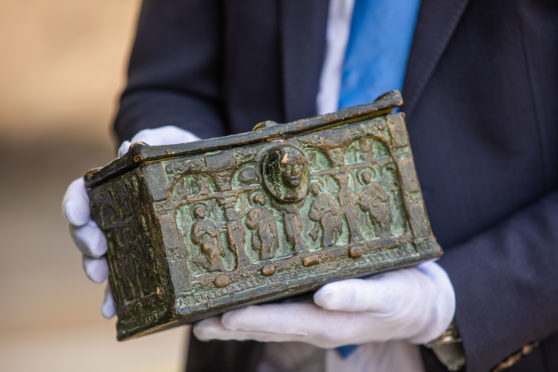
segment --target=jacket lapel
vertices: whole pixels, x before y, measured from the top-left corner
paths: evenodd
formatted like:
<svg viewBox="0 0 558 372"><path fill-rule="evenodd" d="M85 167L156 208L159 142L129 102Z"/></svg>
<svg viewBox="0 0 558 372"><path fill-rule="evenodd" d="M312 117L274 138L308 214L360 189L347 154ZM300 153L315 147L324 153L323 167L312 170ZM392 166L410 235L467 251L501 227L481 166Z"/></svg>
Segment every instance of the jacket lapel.
<svg viewBox="0 0 558 372"><path fill-rule="evenodd" d="M423 90L431 76L456 27L469 0L422 0L408 63L403 92L405 103L403 110L409 115L416 105Z"/></svg>
<svg viewBox="0 0 558 372"><path fill-rule="evenodd" d="M289 121L315 115L315 101L319 85L319 80L325 52L325 38L327 23L328 0L279 0L281 19L281 35L283 79L283 93L285 120ZM404 111L409 115L417 103L453 33L469 0L422 0L407 69L403 92L405 101Z"/></svg>
<svg viewBox="0 0 558 372"><path fill-rule="evenodd" d="M281 35L283 79L283 92L285 120L290 121L315 115L316 110L315 103L321 70L325 53L325 43L327 19L328 0L278 0L281 17Z"/></svg>

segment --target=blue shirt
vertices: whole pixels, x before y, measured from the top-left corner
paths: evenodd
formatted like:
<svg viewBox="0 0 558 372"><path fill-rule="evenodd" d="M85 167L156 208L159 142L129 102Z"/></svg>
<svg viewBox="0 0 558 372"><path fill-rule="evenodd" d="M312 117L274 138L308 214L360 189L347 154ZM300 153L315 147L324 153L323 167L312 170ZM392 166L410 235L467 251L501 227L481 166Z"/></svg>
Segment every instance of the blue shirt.
<svg viewBox="0 0 558 372"><path fill-rule="evenodd" d="M340 108L371 102L381 94L394 89L402 90L409 55L420 4L420 0L355 0L350 33L343 69L339 103Z"/></svg>

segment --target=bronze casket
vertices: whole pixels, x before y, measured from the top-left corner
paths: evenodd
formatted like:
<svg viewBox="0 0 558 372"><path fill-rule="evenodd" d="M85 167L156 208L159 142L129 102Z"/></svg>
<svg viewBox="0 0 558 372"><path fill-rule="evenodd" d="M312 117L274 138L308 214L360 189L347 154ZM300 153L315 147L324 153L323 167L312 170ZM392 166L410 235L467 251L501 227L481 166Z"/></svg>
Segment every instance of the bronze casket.
<svg viewBox="0 0 558 372"><path fill-rule="evenodd" d="M117 336L120 340L191 322L246 305L280 299L313 290L329 281L384 271L440 256L442 252L431 231L416 173L402 113L390 113L403 102L398 91L393 91L382 96L372 104L352 107L333 113L283 124L264 122L257 125L252 132L172 146L133 145L126 155L103 168L90 171L85 176L93 218L107 236L110 287L117 306Z"/></svg>

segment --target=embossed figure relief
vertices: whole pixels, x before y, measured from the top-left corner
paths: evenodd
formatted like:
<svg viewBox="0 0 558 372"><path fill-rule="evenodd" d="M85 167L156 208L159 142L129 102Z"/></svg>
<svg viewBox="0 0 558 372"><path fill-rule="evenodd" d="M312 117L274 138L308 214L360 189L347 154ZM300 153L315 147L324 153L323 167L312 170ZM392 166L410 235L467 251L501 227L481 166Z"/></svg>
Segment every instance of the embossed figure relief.
<svg viewBox="0 0 558 372"><path fill-rule="evenodd" d="M317 182L313 182L310 187L311 191L315 198L311 205L308 216L310 220L315 222L314 228L312 230L309 234L314 241L318 239L320 228L322 232L322 246L326 248L335 245L335 244L342 233L342 214L341 210L332 196L325 192L321 192L321 185Z"/></svg>
<svg viewBox="0 0 558 372"><path fill-rule="evenodd" d="M298 206L289 205L285 205L283 208L283 212L285 232L288 241L292 246L292 250L296 253L301 253L307 250L303 240L302 231L302 224L301 217L299 211Z"/></svg>
<svg viewBox="0 0 558 372"><path fill-rule="evenodd" d="M193 270L197 274L221 271L237 271L261 261L304 254L310 252L392 236L395 229L399 234L404 232L404 215L393 217L392 206L399 214L403 213L399 194L393 189L387 190L381 185L394 183L394 160L386 146L381 140L370 136L353 139L349 146L325 146L319 138L305 144L264 146L258 156L232 150L211 156L223 163L223 159L234 158L234 162L227 160L228 166L219 168L212 173L175 173L173 199L177 204L188 208L197 205L187 218L176 217L184 227L179 227L183 234L188 257L195 257ZM192 169L193 165L185 164L184 169Z"/></svg>
<svg viewBox="0 0 558 372"><path fill-rule="evenodd" d="M304 155L300 150L292 146L287 145L272 148L265 153L262 160L261 171L265 187L272 196L282 202L295 202L303 200L306 196L308 192L309 178L309 167Z"/></svg>
<svg viewBox="0 0 558 372"><path fill-rule="evenodd" d="M373 180L373 174L371 170L364 170L361 174L362 183L366 186L359 192L359 205L362 211L366 212L368 214L377 236L380 237L386 237L391 235L390 228L392 218L389 197L379 183Z"/></svg>
<svg viewBox="0 0 558 372"><path fill-rule="evenodd" d="M107 259L110 270L114 273L110 279L113 296L118 305L117 312L119 317L131 316L144 309L150 312L154 303L139 304L137 299L157 295L157 287L161 281L160 277L161 273L152 248L149 243L141 239L142 227L149 226L153 223L151 216L147 214L147 209L135 202L141 196L142 186L135 175L127 180L121 179L113 183L110 189L105 190L105 195L111 203L109 204L93 205L92 212L100 215L102 220L97 222L104 228L110 250L107 254Z"/></svg>
<svg viewBox="0 0 558 372"><path fill-rule="evenodd" d="M259 259L264 260L271 259L275 257L278 246L278 239L275 218L272 211L265 207L265 196L260 192L256 192L253 197L254 206L248 213L246 219L246 224L248 228L252 230L252 237L251 241L252 247L255 251L259 252Z"/></svg>
<svg viewBox="0 0 558 372"><path fill-rule="evenodd" d="M245 240L245 236L244 227L241 220L241 217L237 211L230 207L226 209L227 227L227 235L228 239L229 249L232 250L236 257L236 262L235 269L238 269L240 265L249 263L249 260L246 255L244 251Z"/></svg>
<svg viewBox="0 0 558 372"><path fill-rule="evenodd" d="M333 176L337 181L340 187L338 195L340 205L343 209L345 214L349 229L350 233L350 243L357 243L362 241L363 237L356 218L354 211L352 207L355 199L352 192L351 188L349 184L350 178L348 174L338 174Z"/></svg>
<svg viewBox="0 0 558 372"><path fill-rule="evenodd" d="M236 195L232 194L218 199L220 204L224 208L225 212L226 226L225 226L228 248L235 256L235 269L237 269L241 266L250 262L245 253L245 230L241 213L235 209Z"/></svg>
<svg viewBox="0 0 558 372"><path fill-rule="evenodd" d="M201 175L197 175L195 179L195 183L198 191L190 198L195 199L197 199L201 197L207 196L210 192L209 184L206 178Z"/></svg>
<svg viewBox="0 0 558 372"><path fill-rule="evenodd" d="M224 271L224 268L222 259L225 255L225 251L220 238L219 230L216 224L211 220L207 214L207 206L200 204L194 207L194 215L197 220L192 226L191 235L192 242L200 247L200 254L194 257L193 260L206 268L210 271Z"/></svg>
<svg viewBox="0 0 558 372"><path fill-rule="evenodd" d="M173 193L173 197L172 199L174 203L179 203L201 201L206 200L211 194L216 192L217 188L212 178L202 173L193 173L187 174L176 174L171 184L171 189Z"/></svg>

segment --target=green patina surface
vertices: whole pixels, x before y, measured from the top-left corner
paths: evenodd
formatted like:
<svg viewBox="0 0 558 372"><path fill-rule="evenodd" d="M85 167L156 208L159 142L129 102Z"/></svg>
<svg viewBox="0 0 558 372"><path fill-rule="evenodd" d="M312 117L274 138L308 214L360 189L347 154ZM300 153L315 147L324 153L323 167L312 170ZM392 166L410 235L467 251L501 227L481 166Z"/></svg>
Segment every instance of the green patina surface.
<svg viewBox="0 0 558 372"><path fill-rule="evenodd" d="M117 306L119 340L191 322L248 304L270 301L313 290L329 281L379 272L416 263L443 254L430 229L402 114L390 114L402 102L398 91L392 91L371 104L349 108L334 113L285 124L263 122L256 126L253 132L179 145L152 147L140 144L133 146L128 154L105 167L88 172L85 177L91 201L92 216L107 236L111 287Z"/></svg>

